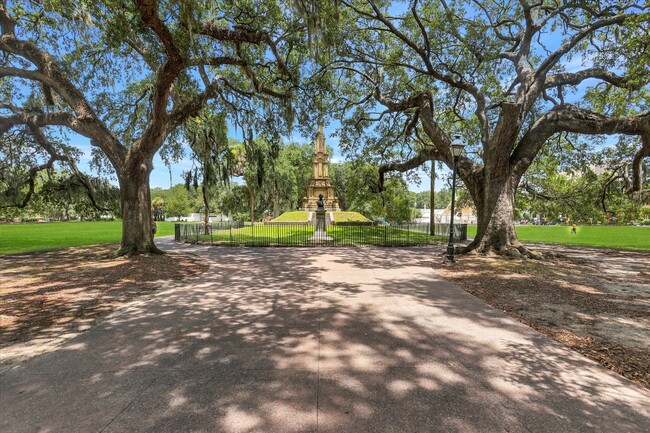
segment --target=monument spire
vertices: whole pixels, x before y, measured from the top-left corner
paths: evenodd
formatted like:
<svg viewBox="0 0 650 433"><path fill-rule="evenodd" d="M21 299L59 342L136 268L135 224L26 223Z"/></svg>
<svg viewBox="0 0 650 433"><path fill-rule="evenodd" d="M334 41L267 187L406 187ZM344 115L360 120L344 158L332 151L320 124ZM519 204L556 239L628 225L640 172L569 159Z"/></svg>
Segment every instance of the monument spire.
<svg viewBox="0 0 650 433"><path fill-rule="evenodd" d="M318 131L315 141L315 148L312 159L313 169L312 176L307 191L307 196L303 200L303 208L307 210L316 209L319 196L322 194L325 206L328 210L339 210L338 204L338 200L334 195L334 188L330 182L328 168L327 151L325 145L325 137L323 131L323 123L319 120L318 127Z"/></svg>
<svg viewBox="0 0 650 433"><path fill-rule="evenodd" d="M322 121L319 121L318 126L318 131L316 139L316 147L315 151L317 152L321 152L325 154L327 153L325 146L325 139L323 131L323 125Z"/></svg>

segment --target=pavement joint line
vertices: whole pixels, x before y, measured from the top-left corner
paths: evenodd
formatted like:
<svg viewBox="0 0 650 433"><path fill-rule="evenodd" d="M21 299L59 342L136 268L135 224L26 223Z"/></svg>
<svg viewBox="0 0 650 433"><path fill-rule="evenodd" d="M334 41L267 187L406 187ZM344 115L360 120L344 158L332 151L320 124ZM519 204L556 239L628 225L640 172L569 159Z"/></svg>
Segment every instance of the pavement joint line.
<svg viewBox="0 0 650 433"><path fill-rule="evenodd" d="M118 412L108 423L108 424L98 431L100 433L107 429L114 421L140 397L153 386L156 382L162 378L164 374L174 370L172 368L158 368L160 369L143 370L145 371L149 371L155 374L155 375L149 384L143 388L143 390L139 393ZM188 349L182 349L178 355L174 357L172 362L174 362L181 358L185 353Z"/></svg>
<svg viewBox="0 0 650 433"><path fill-rule="evenodd" d="M108 423L108 424L99 430L99 433L101 433L107 429L119 416L147 391L162 377L162 374L159 374L154 377L148 385L144 387L142 391L140 392L115 415Z"/></svg>
<svg viewBox="0 0 650 433"><path fill-rule="evenodd" d="M316 386L317 384L316 395L316 432L320 431L319 430L319 409L320 387L320 367L321 331L322 305L323 276L324 269L323 262L323 258L322 254L319 256L320 260L320 270L318 284L318 307L318 322L317 367L317 379Z"/></svg>

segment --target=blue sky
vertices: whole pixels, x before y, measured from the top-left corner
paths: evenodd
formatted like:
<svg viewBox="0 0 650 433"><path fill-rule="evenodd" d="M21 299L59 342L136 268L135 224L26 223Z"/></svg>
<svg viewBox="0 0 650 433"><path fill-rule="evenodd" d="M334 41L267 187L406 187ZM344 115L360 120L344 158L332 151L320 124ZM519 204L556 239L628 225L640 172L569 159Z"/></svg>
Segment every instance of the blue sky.
<svg viewBox="0 0 650 433"><path fill-rule="evenodd" d="M151 174L150 182L151 189L157 187L166 189L170 187L170 170L157 153L154 159L154 169ZM85 153L79 161L79 167L82 171L96 173L92 171L89 164L91 157L91 146L88 139L82 136L75 134L71 134L70 143ZM326 140L326 145L333 149L333 155L330 155L330 162L340 162L344 160L338 145L339 141L335 135L335 131L338 126L338 122L333 122L330 126L324 128ZM192 164L189 150L186 146L185 151L185 157L177 163L174 163L171 168L171 186L182 183L181 173L191 168ZM414 183L409 184L410 191L422 191L429 190L429 179L428 175L422 172L421 177L423 178L420 186ZM298 134L295 134L290 137L285 137L285 143L293 142L302 143L313 143L311 137L304 137ZM229 136L237 139L241 139L241 131L236 132L232 126L229 126ZM438 180L436 187L436 191L440 189L442 185L442 181ZM117 184L114 174L112 182ZM237 178L232 180L237 183ZM314 133L317 127L314 125Z"/></svg>

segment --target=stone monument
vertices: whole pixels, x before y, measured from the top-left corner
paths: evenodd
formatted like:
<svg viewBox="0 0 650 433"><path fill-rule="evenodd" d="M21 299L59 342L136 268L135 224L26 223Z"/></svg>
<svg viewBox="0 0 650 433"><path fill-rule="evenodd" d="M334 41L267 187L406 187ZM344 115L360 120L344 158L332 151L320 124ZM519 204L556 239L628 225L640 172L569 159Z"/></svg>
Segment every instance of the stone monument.
<svg viewBox="0 0 650 433"><path fill-rule="evenodd" d="M340 210L337 197L334 196L334 188L331 184L328 172L328 155L326 150L322 124L318 125L318 133L315 142L315 150L313 154L313 171L311 179L307 189L307 197L303 197L302 206L302 210L312 211L317 209L319 197L323 197L324 204L323 206L324 210L333 211Z"/></svg>
<svg viewBox="0 0 650 433"><path fill-rule="evenodd" d="M333 239L327 234L326 229L325 206L325 202L323 194L319 194L319 196L316 202L317 207L315 212L316 214L316 229L313 235L309 240L312 241L322 242L323 241L333 241Z"/></svg>

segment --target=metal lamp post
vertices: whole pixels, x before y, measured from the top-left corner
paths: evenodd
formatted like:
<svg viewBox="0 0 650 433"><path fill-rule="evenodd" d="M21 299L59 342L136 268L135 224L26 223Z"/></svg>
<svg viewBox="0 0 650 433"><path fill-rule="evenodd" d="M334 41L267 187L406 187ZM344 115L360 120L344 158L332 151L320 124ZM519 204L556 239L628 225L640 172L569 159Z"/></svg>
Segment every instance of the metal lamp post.
<svg viewBox="0 0 650 433"><path fill-rule="evenodd" d="M458 160L462 152L465 145L460 134L455 134L453 140L450 145L450 150L453 156L452 194L451 209L449 234L449 238L445 260L445 262L450 264L455 262L454 257L454 224L455 202L456 174Z"/></svg>

